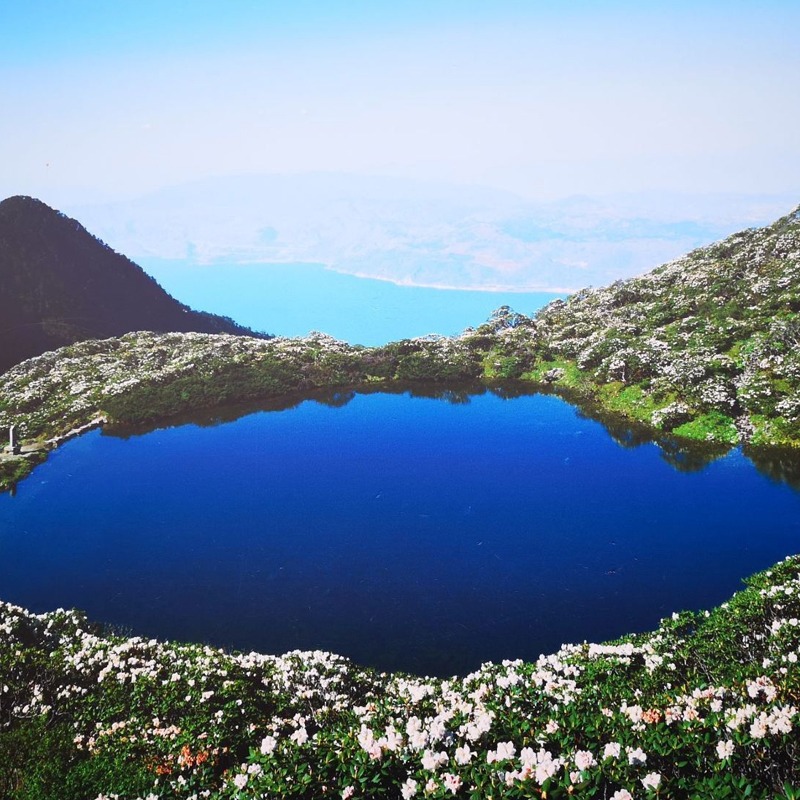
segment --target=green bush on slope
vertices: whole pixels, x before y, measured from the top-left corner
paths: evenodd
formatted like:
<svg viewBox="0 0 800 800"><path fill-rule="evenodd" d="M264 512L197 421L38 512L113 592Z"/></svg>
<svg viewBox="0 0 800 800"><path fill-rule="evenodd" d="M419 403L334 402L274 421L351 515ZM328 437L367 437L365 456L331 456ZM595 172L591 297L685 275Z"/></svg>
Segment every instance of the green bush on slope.
<svg viewBox="0 0 800 800"><path fill-rule="evenodd" d="M382 797L578 797L582 798L791 797L800 786L800 666L800 558L792 557L750 579L747 588L711 612L673 614L652 633L630 636L606 645L572 644L533 663L486 664L470 675L446 680L374 673L328 653L231 654L205 647L117 637L100 632L74 611L34 615L5 603L0 610L0 792L8 798L165 797L255 798Z"/></svg>

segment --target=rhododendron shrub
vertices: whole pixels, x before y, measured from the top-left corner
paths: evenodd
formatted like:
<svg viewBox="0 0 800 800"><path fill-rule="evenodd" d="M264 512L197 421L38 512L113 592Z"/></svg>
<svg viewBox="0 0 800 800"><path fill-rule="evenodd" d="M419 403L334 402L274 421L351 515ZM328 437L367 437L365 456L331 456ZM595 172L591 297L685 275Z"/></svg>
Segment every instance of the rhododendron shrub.
<svg viewBox="0 0 800 800"><path fill-rule="evenodd" d="M657 630L610 643L568 645L531 663L512 661L484 665L469 675L447 679L379 674L326 652L293 652L280 656L228 653L213 648L115 636L99 631L78 612L61 610L37 615L12 605L0 604L0 796L12 798L381 798L651 798L720 797L791 798L800 796L800 557L792 557L749 580L749 586L714 611L676 613L663 620Z"/></svg>

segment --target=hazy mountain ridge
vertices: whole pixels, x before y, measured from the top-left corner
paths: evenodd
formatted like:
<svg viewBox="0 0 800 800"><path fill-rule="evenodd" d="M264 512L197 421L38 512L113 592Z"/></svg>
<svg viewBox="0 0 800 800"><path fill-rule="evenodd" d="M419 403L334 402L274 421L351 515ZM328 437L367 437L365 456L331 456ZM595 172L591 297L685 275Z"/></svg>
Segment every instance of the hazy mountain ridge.
<svg viewBox="0 0 800 800"><path fill-rule="evenodd" d="M385 178L321 173L317 174L222 177L179 186L126 202L70 206L70 210L119 250L135 258L156 257L202 263L315 262L344 273L420 286L564 292L640 274L697 246L711 242L746 225L761 224L772 219L792 201L784 197L630 195L605 198L575 197L553 202L533 202L509 193L480 187L442 185Z"/></svg>
<svg viewBox="0 0 800 800"><path fill-rule="evenodd" d="M0 316L3 334L0 344L0 371L31 356L83 339L102 338L142 329L161 331L171 330L247 334L248 330L228 319L192 310L170 296L138 266L87 232L81 224L35 199L26 197L13 197L0 202L0 277L3 289L0 295Z"/></svg>

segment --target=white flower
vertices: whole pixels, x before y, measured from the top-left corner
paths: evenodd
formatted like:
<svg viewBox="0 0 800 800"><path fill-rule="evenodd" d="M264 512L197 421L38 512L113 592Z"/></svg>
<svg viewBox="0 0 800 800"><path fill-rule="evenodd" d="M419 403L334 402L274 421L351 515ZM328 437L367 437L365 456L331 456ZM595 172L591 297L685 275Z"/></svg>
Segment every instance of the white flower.
<svg viewBox="0 0 800 800"><path fill-rule="evenodd" d="M752 738L757 739L765 737L767 733L767 720L766 716L763 712L752 724L749 731Z"/></svg>
<svg viewBox="0 0 800 800"><path fill-rule="evenodd" d="M629 764L633 765L644 764L646 761L647 756L641 748L632 749L628 747L626 750Z"/></svg>
<svg viewBox="0 0 800 800"><path fill-rule="evenodd" d="M457 764L463 766L469 764L475 754L470 748L468 744L463 746L456 748L454 757Z"/></svg>
<svg viewBox="0 0 800 800"><path fill-rule="evenodd" d="M775 698L777 691L771 681L767 676L760 676L753 681L748 683L747 690L750 697L754 699L758 697L762 693L767 701L771 701Z"/></svg>
<svg viewBox="0 0 800 800"><path fill-rule="evenodd" d="M768 718L767 723L772 734L789 734L793 728L791 718L796 712L796 708L792 706L789 707L775 708Z"/></svg>
<svg viewBox="0 0 800 800"><path fill-rule="evenodd" d="M423 755L421 761L423 768L430 771L434 771L437 766L437 759L435 754L431 750L426 750Z"/></svg>
<svg viewBox="0 0 800 800"><path fill-rule="evenodd" d="M359 744L369 755L372 760L376 760L380 758L382 754L382 748L380 742L375 740L373 731L365 725L362 724L358 737Z"/></svg>
<svg viewBox="0 0 800 800"><path fill-rule="evenodd" d="M618 759L620 757L621 749L621 745L616 742L612 742L605 745L603 751L603 759L612 758Z"/></svg>
<svg viewBox="0 0 800 800"><path fill-rule="evenodd" d="M617 791L611 796L610 800L633 800L633 796L626 789L622 789Z"/></svg>
<svg viewBox="0 0 800 800"><path fill-rule="evenodd" d="M505 760L514 758L516 751L514 744L510 742L502 742L497 745L496 756L496 760Z"/></svg>
<svg viewBox="0 0 800 800"><path fill-rule="evenodd" d="M587 770L596 764L593 754L589 751L577 751L575 754L575 764L579 771Z"/></svg>
<svg viewBox="0 0 800 800"><path fill-rule="evenodd" d="M418 717L412 715L408 720L406 724L406 731L407 735L411 736L422 729L422 724Z"/></svg>
<svg viewBox="0 0 800 800"><path fill-rule="evenodd" d="M648 774L642 779L642 783L645 789L651 789L656 790L659 786L661 779L661 774L654 772Z"/></svg>
<svg viewBox="0 0 800 800"><path fill-rule="evenodd" d="M306 729L304 726L300 726L290 737L291 740L296 742L299 746L305 744L308 740L308 734Z"/></svg>
<svg viewBox="0 0 800 800"><path fill-rule="evenodd" d="M541 785L554 776L558 770L560 765L559 760L544 760L538 763L536 766L534 774L536 782Z"/></svg>
<svg viewBox="0 0 800 800"><path fill-rule="evenodd" d="M521 750L520 756L520 761L523 766L533 766L537 763L537 759L535 751L531 747L526 747Z"/></svg>
<svg viewBox="0 0 800 800"><path fill-rule="evenodd" d="M387 726L386 731L386 736L384 737L386 750L387 749L392 752L395 752L403 746L403 735L391 726Z"/></svg>
<svg viewBox="0 0 800 800"><path fill-rule="evenodd" d="M445 751L437 753L429 750L425 750L421 761L423 768L430 771L434 771L445 764L449 762L449 756Z"/></svg>
<svg viewBox="0 0 800 800"><path fill-rule="evenodd" d="M354 786L350 785L346 786L341 794L342 800L348 800L354 795L355 791Z"/></svg>
<svg viewBox="0 0 800 800"><path fill-rule="evenodd" d="M234 776L233 782L236 787L241 790L245 787L248 781L249 776L245 773L241 773Z"/></svg>
<svg viewBox="0 0 800 800"><path fill-rule="evenodd" d="M412 721L420 722L416 718L412 717L406 728L409 739L409 747L415 751L423 749L428 744L428 733L415 725L412 725Z"/></svg>
<svg viewBox="0 0 800 800"><path fill-rule="evenodd" d="M277 744L277 740L271 736L266 736L262 741L260 747L260 751L263 755L267 755L272 753L275 749Z"/></svg>
<svg viewBox="0 0 800 800"><path fill-rule="evenodd" d="M452 794L456 794L462 785L462 780L459 776L449 773L444 773L443 777L444 785Z"/></svg>
<svg viewBox="0 0 800 800"><path fill-rule="evenodd" d="M511 771L506 771L504 774L504 781L507 787L512 787L514 783L521 779L521 773L515 769Z"/></svg>
<svg viewBox="0 0 800 800"><path fill-rule="evenodd" d="M731 757L734 751L734 745L733 741L727 740L722 740L717 742L716 748L718 757L721 761Z"/></svg>
<svg viewBox="0 0 800 800"><path fill-rule="evenodd" d="M408 800L417 794L418 782L412 778L408 778L401 786L401 793L403 800Z"/></svg>

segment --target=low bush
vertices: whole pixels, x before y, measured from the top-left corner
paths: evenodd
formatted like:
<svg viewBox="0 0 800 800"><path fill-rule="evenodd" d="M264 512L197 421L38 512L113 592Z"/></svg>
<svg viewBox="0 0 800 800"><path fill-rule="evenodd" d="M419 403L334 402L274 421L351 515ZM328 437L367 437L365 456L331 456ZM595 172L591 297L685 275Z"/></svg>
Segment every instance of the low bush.
<svg viewBox="0 0 800 800"><path fill-rule="evenodd" d="M7 798L261 798L570 798L794 798L800 788L800 666L800 557L791 557L749 580L747 588L713 611L673 613L652 633L629 636L612 643L569 645L532 663L486 664L470 675L445 680L373 673L337 656L320 652L294 652L281 656L230 654L210 648L101 634L79 613L60 610L40 616L0 603L0 793Z"/></svg>

